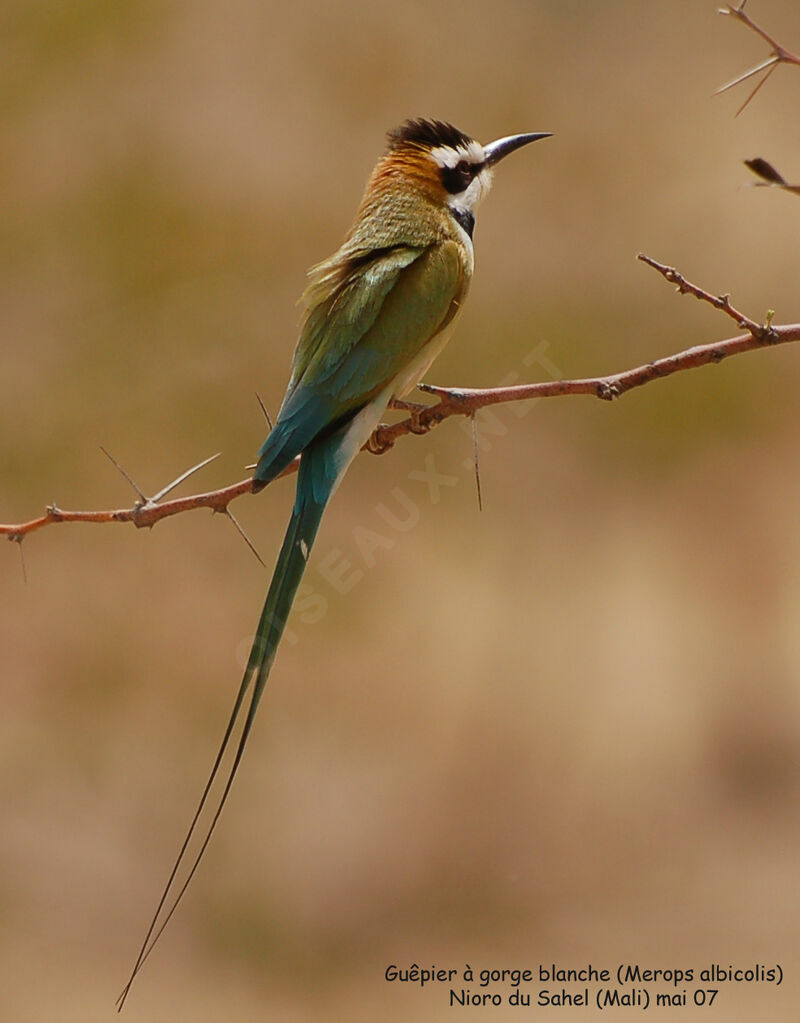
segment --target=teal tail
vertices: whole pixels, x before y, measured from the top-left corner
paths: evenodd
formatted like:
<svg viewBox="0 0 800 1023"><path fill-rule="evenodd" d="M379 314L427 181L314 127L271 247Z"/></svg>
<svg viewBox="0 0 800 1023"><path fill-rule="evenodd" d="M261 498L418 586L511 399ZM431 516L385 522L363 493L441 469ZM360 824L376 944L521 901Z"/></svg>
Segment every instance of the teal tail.
<svg viewBox="0 0 800 1023"><path fill-rule="evenodd" d="M274 659L324 511L341 473L338 467L342 433L338 432L310 445L302 455L293 511L279 555L238 694L214 764L197 809L160 899L129 979L117 1002L118 1012L122 1008L133 981L155 946L181 900L202 859L233 784ZM199 849L186 876L169 906L168 901L217 775L247 695L252 690L241 734L225 785ZM271 478L260 463L256 475L264 485Z"/></svg>

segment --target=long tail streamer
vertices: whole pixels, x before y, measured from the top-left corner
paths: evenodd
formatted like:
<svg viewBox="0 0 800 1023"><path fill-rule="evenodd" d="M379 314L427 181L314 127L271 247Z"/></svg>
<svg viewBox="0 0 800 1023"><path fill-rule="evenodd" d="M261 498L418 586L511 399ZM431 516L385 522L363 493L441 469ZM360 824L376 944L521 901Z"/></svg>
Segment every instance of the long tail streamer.
<svg viewBox="0 0 800 1023"><path fill-rule="evenodd" d="M204 855L227 799L238 769L285 625L324 511L335 485L336 438L331 437L306 449L301 460L294 508L281 549L240 687L214 763L197 808L144 938L131 974L116 1003L119 1012L123 1008L133 982L153 950L180 903ZM170 900L192 839L200 821L251 685L252 693L238 744L224 787L202 841L185 879Z"/></svg>

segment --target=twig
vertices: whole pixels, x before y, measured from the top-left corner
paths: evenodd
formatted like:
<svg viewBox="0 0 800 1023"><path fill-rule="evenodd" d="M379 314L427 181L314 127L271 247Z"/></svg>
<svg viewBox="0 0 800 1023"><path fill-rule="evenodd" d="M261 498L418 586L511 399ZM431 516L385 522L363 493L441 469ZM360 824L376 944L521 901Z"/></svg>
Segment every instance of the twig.
<svg viewBox="0 0 800 1023"><path fill-rule="evenodd" d="M736 323L738 327L747 329L755 340L759 342L766 342L774 340L772 332L774 328L767 324L761 325L750 319L731 305L729 293L717 296L693 284L674 268L660 263L640 252L637 258L658 271L668 281L676 285L676 290L682 294L690 294L702 301L706 302L730 316Z"/></svg>
<svg viewBox="0 0 800 1023"><path fill-rule="evenodd" d="M439 398L435 404L422 406L398 403L398 407L411 409L410 417L391 425L380 425L363 448L375 454L385 454L402 436L426 434L440 423L455 415L472 417L478 409L497 404L548 397L571 395L587 395L610 401L633 389L675 373L721 362L725 358L764 347L800 341L800 323L778 326L772 324L772 313L768 312L763 325L748 317L733 306L728 295L714 295L689 281L674 268L640 253L639 259L656 270L682 294L689 294L723 312L747 332L738 336L694 347L612 375L569 380L555 380L491 389L459 389L420 384L422 390ZM145 499L131 508L105 511L66 511L51 504L43 516L18 524L0 525L0 534L17 543L40 528L60 522L133 522L137 528L150 527L162 519L198 508L209 508L217 512L226 512L231 501L252 491L252 480L248 478L225 488L160 503ZM279 475L288 475L297 470L297 459Z"/></svg>
<svg viewBox="0 0 800 1023"><path fill-rule="evenodd" d="M749 17L744 10L746 0L742 0L737 8L729 4L724 8L718 9L721 15L729 16L739 21L756 33L767 42L771 49L770 56L754 67L721 86L714 94L721 94L763 71L764 75L751 91L744 102L736 112L736 117L745 109L779 64L784 63L800 66L800 58L786 49Z"/></svg>
<svg viewBox="0 0 800 1023"><path fill-rule="evenodd" d="M787 50L745 13L746 0L742 0L737 8L730 5L720 9L719 13L725 16L730 16L741 22L764 39L771 48L774 54L782 60L800 65L800 58Z"/></svg>

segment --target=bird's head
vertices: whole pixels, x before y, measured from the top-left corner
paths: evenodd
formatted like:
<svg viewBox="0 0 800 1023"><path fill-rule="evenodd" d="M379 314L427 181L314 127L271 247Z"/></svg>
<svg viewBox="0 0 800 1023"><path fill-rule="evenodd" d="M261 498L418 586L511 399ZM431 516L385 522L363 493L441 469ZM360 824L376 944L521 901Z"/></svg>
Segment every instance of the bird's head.
<svg viewBox="0 0 800 1023"><path fill-rule="evenodd" d="M531 133L508 136L483 145L448 123L436 120L416 119L409 120L388 133L388 147L373 176L372 187L410 188L422 192L438 205L449 208L459 223L471 234L475 210L491 186L493 167L508 154L531 142L548 137L550 133Z"/></svg>

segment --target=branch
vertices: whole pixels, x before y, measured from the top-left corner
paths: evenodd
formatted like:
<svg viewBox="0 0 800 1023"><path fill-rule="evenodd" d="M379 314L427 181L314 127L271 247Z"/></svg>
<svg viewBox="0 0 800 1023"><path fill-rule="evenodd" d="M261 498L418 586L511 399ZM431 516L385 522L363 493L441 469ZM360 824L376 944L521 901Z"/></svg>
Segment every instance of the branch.
<svg viewBox="0 0 800 1023"><path fill-rule="evenodd" d="M407 418L393 425L381 425L363 448L374 454L383 454L392 448L398 439L409 434L422 435L453 415L471 417L481 408L509 402L567 395L590 395L608 402L633 389L675 373L717 363L730 356L768 346L800 341L800 323L780 326L772 325L772 311L767 312L766 323L760 324L733 307L727 294L715 295L690 282L674 268L662 264L643 254L637 257L658 272L682 294L690 294L727 315L746 333L728 339L693 347L672 355L612 375L570 380L554 380L508 387L484 389L453 389L421 384L420 388L439 399L434 405L418 405L396 401L395 407L411 412ZM66 511L51 504L43 516L22 523L0 526L0 534L17 543L36 530L60 522L132 522L137 528L150 527L162 519L198 508L208 508L217 513L227 513L229 504L235 499L252 492L252 480L248 478L225 488L169 501L159 501L178 481L163 489L156 498L139 499L131 508L105 511ZM297 458L280 476L295 472L299 463Z"/></svg>
<svg viewBox="0 0 800 1023"><path fill-rule="evenodd" d="M718 10L721 15L729 16L739 21L761 37L771 48L770 56L760 63L727 83L716 90L715 94L718 95L760 73L765 72L736 113L736 117L743 111L780 63L785 63L800 66L800 58L786 49L749 17L744 11L746 0L742 0L737 8L730 5Z"/></svg>

